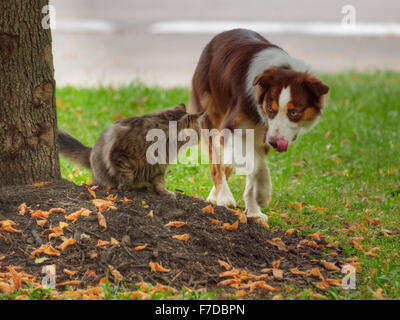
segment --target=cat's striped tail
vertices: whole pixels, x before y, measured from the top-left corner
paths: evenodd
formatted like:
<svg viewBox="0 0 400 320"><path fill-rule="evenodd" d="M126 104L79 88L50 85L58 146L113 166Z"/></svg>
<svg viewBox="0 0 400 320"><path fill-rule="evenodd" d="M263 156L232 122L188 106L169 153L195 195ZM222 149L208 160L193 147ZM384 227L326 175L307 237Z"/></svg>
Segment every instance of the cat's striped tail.
<svg viewBox="0 0 400 320"><path fill-rule="evenodd" d="M61 155L67 159L80 165L86 168L91 168L90 163L90 154L92 149L84 145L79 141L68 133L62 130L58 130L58 135L59 151Z"/></svg>

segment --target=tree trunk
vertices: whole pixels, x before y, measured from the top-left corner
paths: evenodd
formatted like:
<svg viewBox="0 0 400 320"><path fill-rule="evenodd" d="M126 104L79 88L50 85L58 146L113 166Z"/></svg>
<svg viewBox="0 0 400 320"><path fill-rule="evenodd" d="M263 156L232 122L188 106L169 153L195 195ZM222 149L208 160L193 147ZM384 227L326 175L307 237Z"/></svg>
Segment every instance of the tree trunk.
<svg viewBox="0 0 400 320"><path fill-rule="evenodd" d="M57 123L55 101L55 88L51 33L50 28L43 28L42 21L48 13L42 13L42 8L48 4L48 0L0 0L0 186L11 185L31 184L36 182L60 179L60 172L56 137Z"/></svg>

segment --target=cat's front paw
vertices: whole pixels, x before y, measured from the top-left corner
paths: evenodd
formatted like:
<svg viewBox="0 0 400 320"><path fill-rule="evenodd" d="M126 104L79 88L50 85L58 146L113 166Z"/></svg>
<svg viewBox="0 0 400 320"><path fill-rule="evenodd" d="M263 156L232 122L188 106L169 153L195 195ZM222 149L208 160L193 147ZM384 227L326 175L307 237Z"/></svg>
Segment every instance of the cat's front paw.
<svg viewBox="0 0 400 320"><path fill-rule="evenodd" d="M170 197L170 198L175 199L176 199L176 194L166 189L160 192L159 193L159 194Z"/></svg>

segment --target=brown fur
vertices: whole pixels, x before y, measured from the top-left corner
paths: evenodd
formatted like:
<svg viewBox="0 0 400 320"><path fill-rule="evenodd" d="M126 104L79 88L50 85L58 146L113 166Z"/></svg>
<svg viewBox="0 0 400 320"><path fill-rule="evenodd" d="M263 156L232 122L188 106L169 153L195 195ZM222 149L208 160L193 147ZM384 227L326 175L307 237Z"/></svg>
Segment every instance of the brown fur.
<svg viewBox="0 0 400 320"><path fill-rule="evenodd" d="M259 104L264 115L272 118L278 109L278 98L283 87L290 85L291 89L293 109L298 112L295 121L309 121L318 116L322 107L322 95L326 93L329 88L313 75L293 70L288 66L283 65L278 68L272 67L255 77L254 81L255 91L255 97L251 97L247 92L246 83L248 71L253 58L262 50L272 48L280 49L255 32L243 29L235 29L218 34L207 44L202 53L193 77L190 101L190 113L205 111L206 115L201 128L209 129L216 128L220 130L227 128L232 129L237 128L247 120L255 126L260 125L265 125L266 121L257 111L255 103ZM230 174L222 165L213 164L209 167L218 195L223 175L228 179ZM268 153L269 147L265 146L265 153Z"/></svg>

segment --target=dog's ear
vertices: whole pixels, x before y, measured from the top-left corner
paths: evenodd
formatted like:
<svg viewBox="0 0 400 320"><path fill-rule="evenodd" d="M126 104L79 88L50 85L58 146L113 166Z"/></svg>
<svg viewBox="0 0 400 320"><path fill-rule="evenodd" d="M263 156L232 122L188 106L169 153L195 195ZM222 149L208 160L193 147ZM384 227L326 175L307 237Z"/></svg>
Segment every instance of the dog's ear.
<svg viewBox="0 0 400 320"><path fill-rule="evenodd" d="M254 78L253 82L253 86L255 86L256 95L256 99L258 103L258 104L262 104L265 95L276 79L277 75L277 68L275 67L271 67L260 74Z"/></svg>
<svg viewBox="0 0 400 320"><path fill-rule="evenodd" d="M330 88L320 80L317 78L313 76L309 76L304 79L304 86L313 94L317 97L319 98L324 95L328 93Z"/></svg>

